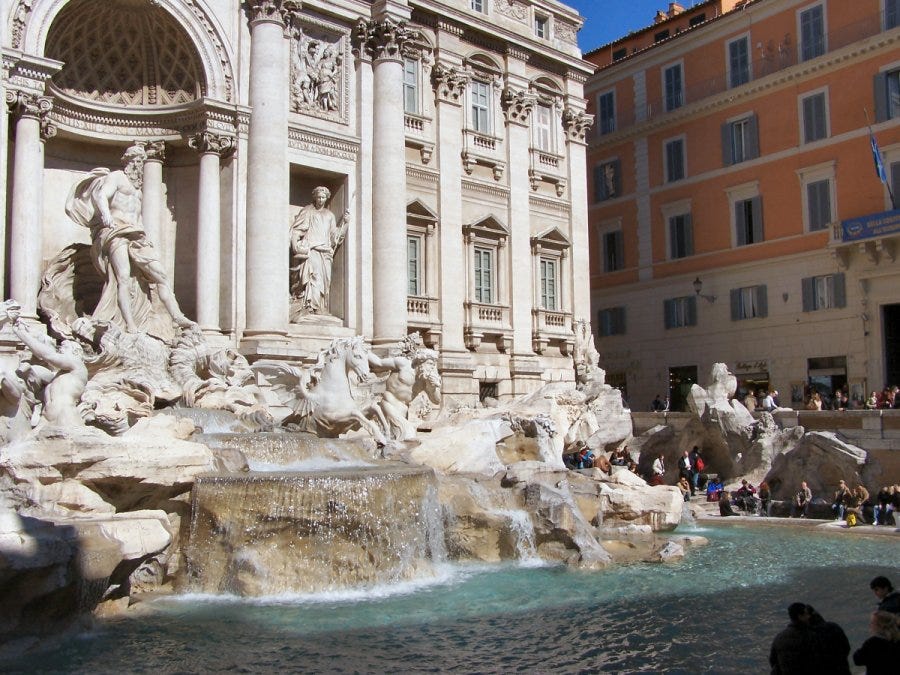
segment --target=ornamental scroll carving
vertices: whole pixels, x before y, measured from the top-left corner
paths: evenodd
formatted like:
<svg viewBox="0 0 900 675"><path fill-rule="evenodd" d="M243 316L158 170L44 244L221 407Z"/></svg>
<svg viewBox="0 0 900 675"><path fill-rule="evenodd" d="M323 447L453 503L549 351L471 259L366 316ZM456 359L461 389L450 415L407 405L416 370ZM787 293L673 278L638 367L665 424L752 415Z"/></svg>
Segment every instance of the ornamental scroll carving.
<svg viewBox="0 0 900 675"><path fill-rule="evenodd" d="M251 23L261 21L273 21L287 27L292 21L294 15L301 9L302 3L297 0L247 0L246 6Z"/></svg>
<svg viewBox="0 0 900 675"><path fill-rule="evenodd" d="M533 93L525 90L517 90L507 86L502 92L501 103L508 122L512 122L520 124L526 124L533 108L537 100L537 96Z"/></svg>
<svg viewBox="0 0 900 675"><path fill-rule="evenodd" d="M190 138L188 142L190 147L201 154L205 154L209 153L216 154L223 158L229 156L235 149L234 139L228 136L216 134L205 131L196 134Z"/></svg>
<svg viewBox="0 0 900 675"><path fill-rule="evenodd" d="M498 13L523 23L527 23L528 9L526 5L518 0L497 0L494 7Z"/></svg>
<svg viewBox="0 0 900 675"><path fill-rule="evenodd" d="M38 120L40 127L40 139L46 141L55 136L58 128L52 123L50 116L53 106L53 102L51 98L14 90L6 90L6 102L13 116L31 118Z"/></svg>
<svg viewBox="0 0 900 675"><path fill-rule="evenodd" d="M588 131L593 124L594 116L581 111L566 107L563 111L562 122L568 138L571 141L584 141Z"/></svg>
<svg viewBox="0 0 900 675"><path fill-rule="evenodd" d="M436 95L439 100L455 103L459 103L464 95L469 78L467 74L461 69L438 63L434 67L432 73L432 82Z"/></svg>
<svg viewBox="0 0 900 675"><path fill-rule="evenodd" d="M366 55L374 60L387 59L399 59L405 56L416 57L423 39L419 31L410 29L405 21L398 22L388 18L378 21L367 21L360 19L353 34L354 52L358 55Z"/></svg>

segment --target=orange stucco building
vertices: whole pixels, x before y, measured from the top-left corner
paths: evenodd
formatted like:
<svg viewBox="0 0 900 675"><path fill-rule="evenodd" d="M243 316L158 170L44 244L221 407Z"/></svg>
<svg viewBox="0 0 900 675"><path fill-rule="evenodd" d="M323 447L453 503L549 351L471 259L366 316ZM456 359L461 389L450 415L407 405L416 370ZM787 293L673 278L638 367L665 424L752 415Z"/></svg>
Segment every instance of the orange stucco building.
<svg viewBox="0 0 900 675"><path fill-rule="evenodd" d="M656 394L671 396L673 408L680 408L691 382L707 383L711 364L724 361L739 378L739 396L750 390L778 388L781 405L802 406L805 393L815 386L829 399L838 387L860 400L869 392L900 381L900 210L900 140L900 0L710 0L685 9L673 2L650 26L585 55L599 67L585 88L597 120L588 153L592 308L598 347L609 383L622 387L633 409L645 409ZM870 143L869 124L882 152L885 182L879 180Z"/></svg>

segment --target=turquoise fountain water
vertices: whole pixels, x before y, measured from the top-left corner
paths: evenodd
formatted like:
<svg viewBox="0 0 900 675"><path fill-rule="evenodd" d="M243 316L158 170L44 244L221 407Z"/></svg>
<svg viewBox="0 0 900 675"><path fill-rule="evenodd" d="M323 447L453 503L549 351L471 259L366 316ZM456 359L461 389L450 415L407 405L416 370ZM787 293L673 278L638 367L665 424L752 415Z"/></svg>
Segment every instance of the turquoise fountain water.
<svg viewBox="0 0 900 675"><path fill-rule="evenodd" d="M38 659L1 664L7 672L165 673L238 671L247 673L324 672L453 672L476 673L544 672L567 673L591 672L752 673L768 671L766 660L771 639L787 621L785 607L792 601L807 602L844 627L855 649L867 636L868 616L875 604L867 582L878 573L899 579L900 540L897 536L875 537L823 533L808 527L727 526L691 528L711 542L675 564L632 564L594 573L576 572L563 567L443 565L431 579L374 587L367 590L278 595L247 600L231 596L191 595L150 600L132 617L99 623L95 631L76 638Z"/></svg>

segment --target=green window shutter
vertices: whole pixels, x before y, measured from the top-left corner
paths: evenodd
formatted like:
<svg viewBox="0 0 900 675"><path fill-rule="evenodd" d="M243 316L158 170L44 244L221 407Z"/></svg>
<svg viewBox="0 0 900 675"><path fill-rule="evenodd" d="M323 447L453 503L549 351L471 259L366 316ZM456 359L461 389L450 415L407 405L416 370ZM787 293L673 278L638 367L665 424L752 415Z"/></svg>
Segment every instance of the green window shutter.
<svg viewBox="0 0 900 675"><path fill-rule="evenodd" d="M757 315L759 317L768 317L767 294L767 285L760 285L756 287Z"/></svg>
<svg viewBox="0 0 900 675"><path fill-rule="evenodd" d="M738 288L730 290L730 301L731 321L739 321L741 317L740 310L740 296L741 290Z"/></svg>
<svg viewBox="0 0 900 675"><path fill-rule="evenodd" d="M814 277L806 277L801 280L802 298L802 311L806 312L815 311L815 282Z"/></svg>
<svg viewBox="0 0 900 675"><path fill-rule="evenodd" d="M837 308L842 308L846 307L846 292L845 275L842 273L833 274L834 306Z"/></svg>

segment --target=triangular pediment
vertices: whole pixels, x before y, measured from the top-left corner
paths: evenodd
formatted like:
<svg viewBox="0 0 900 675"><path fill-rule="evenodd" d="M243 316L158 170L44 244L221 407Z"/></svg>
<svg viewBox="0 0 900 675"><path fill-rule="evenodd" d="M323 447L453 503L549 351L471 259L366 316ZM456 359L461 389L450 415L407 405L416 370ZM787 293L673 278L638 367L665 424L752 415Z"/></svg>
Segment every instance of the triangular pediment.
<svg viewBox="0 0 900 675"><path fill-rule="evenodd" d="M493 216L489 215L471 223L465 225L463 229L466 234L471 233L482 237L505 238L509 236L509 231L504 224L503 224Z"/></svg>
<svg viewBox="0 0 900 675"><path fill-rule="evenodd" d="M407 217L412 220L430 222L432 223L437 222L438 218L437 214L433 211L424 203L420 200L416 199L407 204Z"/></svg>
<svg viewBox="0 0 900 675"><path fill-rule="evenodd" d="M532 245L539 245L545 248L556 249L565 249L570 247L571 243L562 231L556 227L551 228L531 238Z"/></svg>

